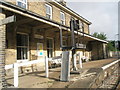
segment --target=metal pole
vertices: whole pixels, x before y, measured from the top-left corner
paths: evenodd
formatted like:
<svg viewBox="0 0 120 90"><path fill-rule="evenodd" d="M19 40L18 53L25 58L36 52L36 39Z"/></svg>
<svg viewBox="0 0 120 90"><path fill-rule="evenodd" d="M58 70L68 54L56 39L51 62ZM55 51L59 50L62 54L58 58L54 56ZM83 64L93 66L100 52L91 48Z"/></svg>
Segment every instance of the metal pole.
<svg viewBox="0 0 120 90"><path fill-rule="evenodd" d="M70 77L70 52L68 51L63 51L62 55L62 59L61 72L60 80L65 82L69 81Z"/></svg>
<svg viewBox="0 0 120 90"><path fill-rule="evenodd" d="M117 57L119 60L119 54L118 43L119 43L117 39Z"/></svg>
<svg viewBox="0 0 120 90"><path fill-rule="evenodd" d="M46 77L47 79L49 76L49 70L48 67L49 69L48 64L48 58L49 57L45 56L45 65Z"/></svg>
<svg viewBox="0 0 120 90"><path fill-rule="evenodd" d="M19 80L18 75L18 64L16 63L14 63L14 87L18 87L19 82L18 78Z"/></svg>
<svg viewBox="0 0 120 90"><path fill-rule="evenodd" d="M72 18L71 20L71 24L70 22L71 28L71 37L72 43L72 47L75 48L75 37L74 32L74 28L73 23L74 25L73 20Z"/></svg>
<svg viewBox="0 0 120 90"><path fill-rule="evenodd" d="M62 33L62 29L60 25L59 30L60 28L60 45L61 49L63 46L63 42Z"/></svg>
<svg viewBox="0 0 120 90"><path fill-rule="evenodd" d="M119 34L116 34L115 37L115 46L117 57L118 58L119 58L118 45L118 38ZM116 38L116 36L117 36L117 37Z"/></svg>
<svg viewBox="0 0 120 90"><path fill-rule="evenodd" d="M74 28L74 24L73 26L74 22L73 24L73 19L71 19L71 24L70 22L71 30L71 34L72 46L72 68L74 72L75 70L76 72L77 68L75 64L76 63L75 60L75 55L74 57L75 53L75 41Z"/></svg>

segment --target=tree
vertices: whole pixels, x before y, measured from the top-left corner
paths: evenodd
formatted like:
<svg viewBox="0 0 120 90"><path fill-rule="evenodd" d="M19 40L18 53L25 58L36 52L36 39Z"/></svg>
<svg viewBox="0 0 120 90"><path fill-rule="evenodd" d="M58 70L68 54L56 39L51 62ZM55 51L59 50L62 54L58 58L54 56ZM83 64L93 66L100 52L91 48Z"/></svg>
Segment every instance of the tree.
<svg viewBox="0 0 120 90"><path fill-rule="evenodd" d="M95 37L103 40L107 40L107 38L106 34L102 33L104 32L100 33L95 32L93 35Z"/></svg>
<svg viewBox="0 0 120 90"><path fill-rule="evenodd" d="M95 37L103 40L107 40L107 35L102 32L103 33L98 33L96 32L92 35ZM114 45L115 41L108 41L107 47L109 51L115 51L116 50L115 47L115 43Z"/></svg>
<svg viewBox="0 0 120 90"><path fill-rule="evenodd" d="M108 50L111 51L116 51L115 44L114 45L115 41L109 41L109 43L107 45Z"/></svg>

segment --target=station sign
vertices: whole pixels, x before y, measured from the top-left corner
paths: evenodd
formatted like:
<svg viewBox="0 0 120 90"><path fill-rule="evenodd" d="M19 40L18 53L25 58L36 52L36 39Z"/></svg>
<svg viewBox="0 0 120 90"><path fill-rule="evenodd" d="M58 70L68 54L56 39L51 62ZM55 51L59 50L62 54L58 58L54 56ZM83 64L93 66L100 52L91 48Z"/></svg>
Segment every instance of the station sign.
<svg viewBox="0 0 120 90"><path fill-rule="evenodd" d="M37 52L38 56L43 56L43 43L37 43Z"/></svg>
<svg viewBox="0 0 120 90"><path fill-rule="evenodd" d="M86 49L86 45L84 44L76 43L76 48Z"/></svg>

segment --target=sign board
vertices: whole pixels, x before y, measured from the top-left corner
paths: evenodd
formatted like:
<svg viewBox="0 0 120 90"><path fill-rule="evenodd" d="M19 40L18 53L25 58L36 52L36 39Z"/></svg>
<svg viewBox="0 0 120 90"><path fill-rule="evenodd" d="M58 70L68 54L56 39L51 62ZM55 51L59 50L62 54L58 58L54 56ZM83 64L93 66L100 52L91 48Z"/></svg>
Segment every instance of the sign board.
<svg viewBox="0 0 120 90"><path fill-rule="evenodd" d="M43 36L41 35L35 34L35 38L39 39L43 39Z"/></svg>
<svg viewBox="0 0 120 90"><path fill-rule="evenodd" d="M16 21L16 17L14 15L9 17L8 17L4 19L0 20L0 26L3 25L14 22Z"/></svg>
<svg viewBox="0 0 120 90"><path fill-rule="evenodd" d="M86 47L86 45L85 44L81 44L77 43L76 46L78 48L85 49Z"/></svg>
<svg viewBox="0 0 120 90"><path fill-rule="evenodd" d="M37 43L37 52L38 56L43 56L43 43Z"/></svg>

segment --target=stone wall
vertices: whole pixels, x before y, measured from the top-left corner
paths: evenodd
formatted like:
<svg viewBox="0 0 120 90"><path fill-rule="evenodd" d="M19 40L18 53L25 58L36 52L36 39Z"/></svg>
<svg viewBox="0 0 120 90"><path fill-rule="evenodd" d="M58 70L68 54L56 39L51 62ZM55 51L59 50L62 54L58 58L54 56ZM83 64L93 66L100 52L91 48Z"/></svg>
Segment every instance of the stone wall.
<svg viewBox="0 0 120 90"><path fill-rule="evenodd" d="M108 67L105 69L101 69L101 70L97 76L96 79L95 77L89 88L104 88L115 89L115 85L117 85L119 78L119 67L120 69L119 61L118 63L111 65L113 66ZM111 83L114 83L114 85L109 84ZM111 79L114 78L114 80ZM105 82L108 81L110 82Z"/></svg>
<svg viewBox="0 0 120 90"><path fill-rule="evenodd" d="M84 32L88 34L89 34L89 24L88 26L85 22L84 25Z"/></svg>
<svg viewBox="0 0 120 90"><path fill-rule="evenodd" d="M107 54L106 47L103 47L106 45L104 43L98 42L94 41L96 42L92 42L92 46L91 57L93 60L97 60L107 58L107 55L106 52Z"/></svg>
<svg viewBox="0 0 120 90"><path fill-rule="evenodd" d="M6 37L7 37L6 41L7 41L5 59L5 63L6 65L13 64L18 61L17 58L17 52L16 48L17 49L16 45L17 45L16 39L16 35L17 33L26 34L29 36L29 47L28 56L28 60L38 60L42 61L38 64L34 65L35 69L38 68L36 69L40 71L42 70L46 70L44 69L45 65L44 64L45 56L47 56L47 38L49 38L53 39L53 57L56 56L60 56L62 52L60 49L60 40L58 31L56 34L53 29L52 31L50 30L41 30L43 31L37 30L33 30L32 28L26 27L17 26L19 27L15 28L13 25L11 28L11 25L7 25L7 33ZM44 55L42 56L38 56L37 51L37 43L43 43L43 51ZM43 39L35 38L36 33L38 35L44 36L43 37ZM13 74L13 71L11 70L9 70L5 72L9 73L8 74L12 72Z"/></svg>
<svg viewBox="0 0 120 90"><path fill-rule="evenodd" d="M16 62L17 62L17 52L16 47L17 49L16 45L17 41L16 43L16 34L18 33L25 34L29 35L29 52L28 50L29 55L28 60L36 60L38 59L42 61L38 64L33 66L36 68L38 69L36 70L44 70L44 59L45 59L44 56L47 56L47 38L49 38L53 39L53 57L58 56L60 56L62 54L62 50L60 48L60 33L58 32L54 32L56 31L55 29L51 30L53 29L47 30L33 30L32 28L28 27L24 27L18 26L15 28L14 26L8 25L7 26L7 36L6 34L7 40L6 38L7 42L6 51L5 57L6 57L5 63L6 65L13 64ZM44 55L42 56L38 56L37 53L37 43L43 43L43 51ZM90 60L91 58L91 52L87 51L78 50L77 53L82 52L83 52L85 53L81 56L85 56L89 58ZM44 36L43 37L43 39L35 38L36 33L38 35ZM41 69L42 67L43 69Z"/></svg>

